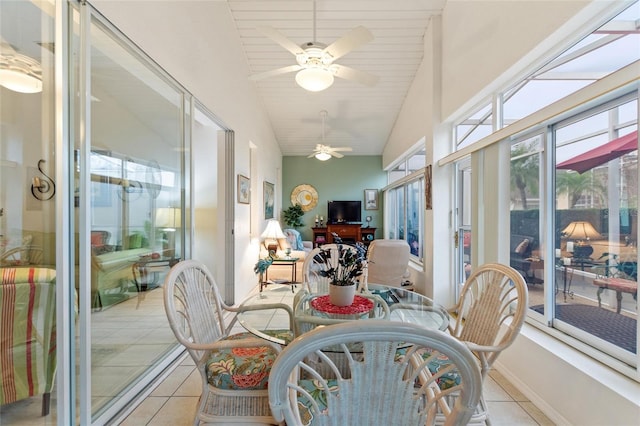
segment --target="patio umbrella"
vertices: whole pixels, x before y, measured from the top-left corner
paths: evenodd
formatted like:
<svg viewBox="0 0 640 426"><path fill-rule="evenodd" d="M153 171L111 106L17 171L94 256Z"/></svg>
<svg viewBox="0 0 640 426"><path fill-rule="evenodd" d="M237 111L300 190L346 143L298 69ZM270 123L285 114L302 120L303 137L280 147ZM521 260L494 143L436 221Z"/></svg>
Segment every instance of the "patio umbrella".
<svg viewBox="0 0 640 426"><path fill-rule="evenodd" d="M608 162L621 156L637 149L638 143L638 131L635 131L613 140L605 144L558 164L555 168L560 169L567 169L574 170L581 174L593 168Z"/></svg>

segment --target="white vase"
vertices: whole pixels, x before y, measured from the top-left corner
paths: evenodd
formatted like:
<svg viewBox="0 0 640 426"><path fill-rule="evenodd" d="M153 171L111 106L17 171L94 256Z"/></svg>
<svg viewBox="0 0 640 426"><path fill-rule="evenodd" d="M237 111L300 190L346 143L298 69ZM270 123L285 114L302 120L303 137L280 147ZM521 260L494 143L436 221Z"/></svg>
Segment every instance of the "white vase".
<svg viewBox="0 0 640 426"><path fill-rule="evenodd" d="M349 306L353 304L356 289L356 285L352 285L342 286L330 284L329 287L329 299L332 304L338 306Z"/></svg>

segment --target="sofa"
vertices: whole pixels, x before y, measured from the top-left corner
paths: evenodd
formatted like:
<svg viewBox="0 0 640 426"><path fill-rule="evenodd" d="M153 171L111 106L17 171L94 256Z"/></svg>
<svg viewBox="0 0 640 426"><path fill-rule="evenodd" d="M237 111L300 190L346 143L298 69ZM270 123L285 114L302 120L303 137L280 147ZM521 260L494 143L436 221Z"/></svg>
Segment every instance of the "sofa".
<svg viewBox="0 0 640 426"><path fill-rule="evenodd" d="M124 242L113 243L114 238L109 231L101 230L93 230L90 237L91 249L91 299L93 308L103 308L123 301L134 295L130 290L134 284L132 266L140 257L150 255L152 251L144 234L140 232L134 232L125 238ZM47 267L55 270L56 256L55 233L29 230L12 229L0 239L0 267ZM78 271L76 271L76 289L80 286ZM79 250L78 241L76 237L76 256ZM78 264L78 257L76 257L76 265Z"/></svg>
<svg viewBox="0 0 640 426"><path fill-rule="evenodd" d="M290 258L298 258L296 264L296 282L302 281L302 267L305 257L313 248L313 243L310 241L303 241L300 234L296 229L282 229L285 237L278 239L278 248L275 254L277 258L285 258L287 249L291 249ZM284 280L290 280L291 276L291 268L277 265L270 265L268 272L269 280L281 279ZM265 245L261 243L260 256L261 259L267 258L269 253Z"/></svg>

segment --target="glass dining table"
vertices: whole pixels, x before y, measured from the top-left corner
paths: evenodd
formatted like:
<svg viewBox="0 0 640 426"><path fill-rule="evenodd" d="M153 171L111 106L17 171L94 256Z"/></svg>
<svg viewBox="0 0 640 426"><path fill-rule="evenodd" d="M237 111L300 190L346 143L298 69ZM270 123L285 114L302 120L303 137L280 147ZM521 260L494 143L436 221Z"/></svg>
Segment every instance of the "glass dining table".
<svg viewBox="0 0 640 426"><path fill-rule="evenodd" d="M344 309L334 311L327 304L325 293L309 293L303 288L293 295L289 286L273 287L257 296L252 296L241 303L237 319L242 327L256 336L281 345L288 344L276 330L290 329L290 318L282 309L250 310L250 306L283 303L293 308L294 334L299 335L314 327L301 327L301 323L308 324L313 322L314 326L350 320L365 320L370 318L385 319L392 321L411 323L430 329L446 330L449 319L446 309L429 298L416 292L399 287L368 283L368 292L359 294L359 305L371 306L367 311L346 315Z"/></svg>

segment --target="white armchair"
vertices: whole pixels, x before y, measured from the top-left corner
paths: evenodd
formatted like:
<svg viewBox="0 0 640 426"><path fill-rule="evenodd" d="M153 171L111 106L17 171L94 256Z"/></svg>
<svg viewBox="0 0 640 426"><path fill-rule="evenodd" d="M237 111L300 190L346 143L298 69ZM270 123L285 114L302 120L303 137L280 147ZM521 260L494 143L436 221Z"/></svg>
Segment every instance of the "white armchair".
<svg viewBox="0 0 640 426"><path fill-rule="evenodd" d="M399 287L409 276L408 267L410 252L410 248L408 244L405 240L393 239L382 239L372 241L367 252L367 264L366 279L362 281L366 289L367 283L380 284Z"/></svg>

